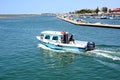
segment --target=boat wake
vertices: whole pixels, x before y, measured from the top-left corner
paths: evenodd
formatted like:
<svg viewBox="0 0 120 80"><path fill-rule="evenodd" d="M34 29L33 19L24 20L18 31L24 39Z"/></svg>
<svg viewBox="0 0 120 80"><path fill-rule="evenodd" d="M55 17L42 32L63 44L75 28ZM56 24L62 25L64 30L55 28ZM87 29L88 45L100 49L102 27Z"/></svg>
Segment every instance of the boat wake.
<svg viewBox="0 0 120 80"><path fill-rule="evenodd" d="M120 46L114 45L96 45L96 49L92 51L88 52L87 53L93 56L106 58L114 60L120 60Z"/></svg>
<svg viewBox="0 0 120 80"><path fill-rule="evenodd" d="M96 59L94 60L108 67L117 71L120 71L120 65L115 63L103 61L98 59Z"/></svg>
<svg viewBox="0 0 120 80"><path fill-rule="evenodd" d="M97 55L101 56L114 60L120 60L120 46L116 45L98 45L97 47L99 48L93 52L97 53Z"/></svg>
<svg viewBox="0 0 120 80"><path fill-rule="evenodd" d="M96 49L98 50L94 50L86 53L93 55L97 57L103 57L108 58L114 60L120 60L120 52L113 51L107 50L102 50Z"/></svg>
<svg viewBox="0 0 120 80"><path fill-rule="evenodd" d="M120 60L120 46L110 45L97 45L96 47L98 48L94 50L87 53L95 55L97 57L103 57L108 58L114 60Z"/></svg>
<svg viewBox="0 0 120 80"><path fill-rule="evenodd" d="M84 54L88 56L90 56L101 57L110 59L115 60L120 60L120 51L112 50L108 50L111 48L107 49L109 48L104 49L102 48L98 48L100 49L91 50L93 51L81 52L77 52L73 51L75 52L70 51L70 53L80 54ZM53 51L55 52L59 52L62 53L60 52L65 53L69 51L56 50L52 49L41 44L38 44L38 47L43 49Z"/></svg>

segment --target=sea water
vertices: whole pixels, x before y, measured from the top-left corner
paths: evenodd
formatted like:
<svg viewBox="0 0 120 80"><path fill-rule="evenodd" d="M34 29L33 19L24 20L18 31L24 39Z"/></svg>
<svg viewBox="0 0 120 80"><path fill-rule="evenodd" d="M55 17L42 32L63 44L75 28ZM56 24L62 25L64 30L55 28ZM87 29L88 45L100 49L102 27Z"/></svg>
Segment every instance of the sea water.
<svg viewBox="0 0 120 80"><path fill-rule="evenodd" d="M60 20L55 17L51 16L28 16L26 17L14 17L0 18L0 80L120 80L120 29L107 28L103 28L87 26L82 26L74 25L70 23ZM92 51L84 52L74 52L56 51L44 48L40 48L39 42L36 38L36 36L40 35L40 32L45 30L67 31L74 34L74 38L78 40L89 41L94 41L96 45L96 49ZM113 22L120 24L120 20L110 20L106 19L106 20L97 19L93 21L106 22L112 23Z"/></svg>

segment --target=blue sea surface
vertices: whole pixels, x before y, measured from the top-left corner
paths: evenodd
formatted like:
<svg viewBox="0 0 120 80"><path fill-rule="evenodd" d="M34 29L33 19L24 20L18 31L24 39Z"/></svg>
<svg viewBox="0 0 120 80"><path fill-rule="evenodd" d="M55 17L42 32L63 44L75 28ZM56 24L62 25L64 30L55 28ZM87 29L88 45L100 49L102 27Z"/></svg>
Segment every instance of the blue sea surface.
<svg viewBox="0 0 120 80"><path fill-rule="evenodd" d="M0 18L0 80L120 80L120 29L107 28L103 28L87 26L82 26L74 25L70 23L60 20L55 17L51 16L28 16L26 17L16 17ZM39 42L36 38L36 36L40 35L40 32L46 30L66 31L74 34L74 38L78 40L88 41L92 41L96 43L96 49L92 51L76 53L74 52L65 52L49 50L43 49L38 46ZM115 22L116 24L120 24L120 20L114 21L116 20L109 20L107 19L103 22L107 22L110 23ZM99 19L97 19L93 21L102 22L104 21ZM88 18L89 22L91 21Z"/></svg>

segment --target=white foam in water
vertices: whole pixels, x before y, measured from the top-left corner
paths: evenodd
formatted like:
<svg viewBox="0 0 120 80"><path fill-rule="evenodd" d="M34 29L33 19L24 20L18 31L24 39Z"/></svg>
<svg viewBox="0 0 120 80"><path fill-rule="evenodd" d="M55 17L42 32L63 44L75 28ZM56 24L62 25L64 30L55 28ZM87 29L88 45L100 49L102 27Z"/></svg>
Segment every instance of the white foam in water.
<svg viewBox="0 0 120 80"><path fill-rule="evenodd" d="M113 63L106 62L98 59L95 59L95 60L104 65L109 67L118 71L120 71L120 65Z"/></svg>
<svg viewBox="0 0 120 80"><path fill-rule="evenodd" d="M98 53L96 54L104 57L109 58L110 58L114 60L120 60L120 57L114 56L107 54L102 53Z"/></svg>
<svg viewBox="0 0 120 80"><path fill-rule="evenodd" d="M41 48L49 50L51 49L41 44L38 44L38 47Z"/></svg>
<svg viewBox="0 0 120 80"><path fill-rule="evenodd" d="M111 55L112 53L115 54L115 52L102 50L95 50L91 52L96 54L96 55L108 58L115 60L120 60L120 57ZM111 54L110 55L110 53L111 53Z"/></svg>
<svg viewBox="0 0 120 80"><path fill-rule="evenodd" d="M113 51L101 50L93 50L96 51L100 52L111 53L115 53Z"/></svg>
<svg viewBox="0 0 120 80"><path fill-rule="evenodd" d="M66 52L64 51L58 50L54 50L50 48L45 46L46 45L38 44L38 47L41 48L48 50L54 51L57 52Z"/></svg>

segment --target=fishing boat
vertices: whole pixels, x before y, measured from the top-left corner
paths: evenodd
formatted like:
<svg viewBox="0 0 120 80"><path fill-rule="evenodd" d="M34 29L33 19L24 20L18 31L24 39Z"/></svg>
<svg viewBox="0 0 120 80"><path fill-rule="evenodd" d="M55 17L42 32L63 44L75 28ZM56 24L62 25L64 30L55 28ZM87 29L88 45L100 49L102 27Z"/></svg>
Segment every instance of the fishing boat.
<svg viewBox="0 0 120 80"><path fill-rule="evenodd" d="M42 31L40 35L41 36L36 36L36 38L41 42L39 43L51 49L57 50L70 51L90 51L95 49L95 43L93 42L82 41L76 40L73 38L74 35L70 33L63 31Z"/></svg>

